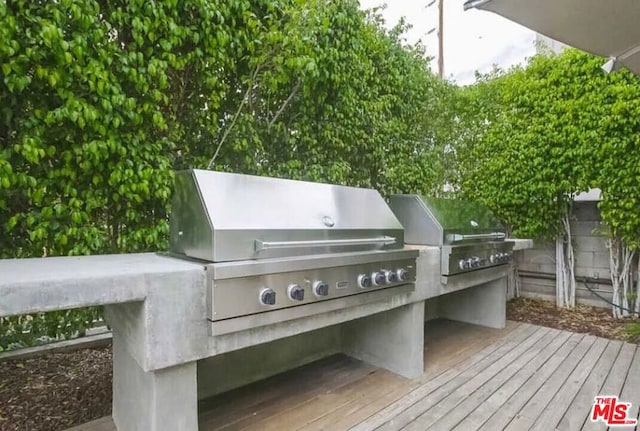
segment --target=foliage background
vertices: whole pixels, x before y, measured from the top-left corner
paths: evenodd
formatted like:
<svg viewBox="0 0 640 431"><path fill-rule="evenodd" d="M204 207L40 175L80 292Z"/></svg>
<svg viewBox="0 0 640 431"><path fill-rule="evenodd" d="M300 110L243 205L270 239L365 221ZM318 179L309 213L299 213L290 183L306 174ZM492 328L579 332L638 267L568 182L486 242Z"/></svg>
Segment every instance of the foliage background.
<svg viewBox="0 0 640 431"><path fill-rule="evenodd" d="M461 119L456 144L456 183L460 196L480 199L497 212L513 229L515 235L537 238L553 238L562 232L561 217L575 194L597 187L603 190L602 200L599 204L604 222L612 229L612 235L619 236L635 248L640 234L638 171L640 164L640 118L639 114L640 78L625 70L607 74L602 71L603 59L569 48L560 54L543 53L532 58L526 66L504 71L498 70L479 78L477 84L459 89L457 112Z"/></svg>
<svg viewBox="0 0 640 431"><path fill-rule="evenodd" d="M574 195L598 186L602 190L602 199L598 202L610 253L611 281L614 289L613 304L619 303L628 310L622 310L614 305L614 316L625 316L635 306L635 315L640 315L640 282L634 292L630 287L633 273L638 271L638 262L631 262L640 244L640 183L638 182L640 117L638 116L640 78L625 70L607 74L601 68L604 60L572 49L560 53L534 56L526 66L479 77L478 84L460 90L461 99L467 101L458 110L463 126L456 145L459 195L483 201L497 212L512 228L515 236L560 240L565 258L563 263L563 283L557 286L558 300L572 305L573 291L558 288L568 282L574 286L572 237L570 232L571 207Z"/></svg>
<svg viewBox="0 0 640 431"><path fill-rule="evenodd" d="M450 113L441 105L453 86L434 77L428 70L428 58L421 47L402 43L403 24L387 32L379 15L360 11L356 0L309 1L295 0L170 0L159 2L112 0L61 0L57 2L0 1L0 166L0 258L10 258L157 251L166 249L169 206L174 170L197 167L379 188L384 193L409 191L436 192L444 167L439 161ZM97 308L0 319L0 348L4 349L83 332L101 313Z"/></svg>
<svg viewBox="0 0 640 431"><path fill-rule="evenodd" d="M429 70L430 59L422 46L403 42L404 23L389 31L376 11L362 12L356 0L168 0L161 2L110 0L61 0L57 2L26 2L0 0L0 161L0 258L10 258L156 251L165 250L174 170L196 167L378 188L384 195L405 192L438 195L449 189L459 197L484 201L519 235L554 238L562 233L561 217L569 208L572 194L597 186L603 190L602 215L612 235L634 249L640 245L640 81L625 70L605 75L600 69L603 60L571 49L559 55L536 55L526 66L479 76L476 84L462 88L434 76ZM0 350L82 332L100 315L100 309L86 309L0 319Z"/></svg>

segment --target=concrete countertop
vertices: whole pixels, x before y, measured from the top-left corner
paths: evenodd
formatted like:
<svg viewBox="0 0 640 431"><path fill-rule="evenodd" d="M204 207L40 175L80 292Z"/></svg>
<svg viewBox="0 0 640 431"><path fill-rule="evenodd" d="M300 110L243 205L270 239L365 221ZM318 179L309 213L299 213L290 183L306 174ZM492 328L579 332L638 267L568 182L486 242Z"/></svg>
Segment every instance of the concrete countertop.
<svg viewBox="0 0 640 431"><path fill-rule="evenodd" d="M0 316L16 315L97 305L101 305L145 300L149 288L157 281L169 274L197 271L203 271L205 265L153 253L60 257L17 259L0 259Z"/></svg>
<svg viewBox="0 0 640 431"><path fill-rule="evenodd" d="M514 244L513 251L515 251L529 249L533 248L534 244L532 239L525 239L509 238L505 240L511 242Z"/></svg>

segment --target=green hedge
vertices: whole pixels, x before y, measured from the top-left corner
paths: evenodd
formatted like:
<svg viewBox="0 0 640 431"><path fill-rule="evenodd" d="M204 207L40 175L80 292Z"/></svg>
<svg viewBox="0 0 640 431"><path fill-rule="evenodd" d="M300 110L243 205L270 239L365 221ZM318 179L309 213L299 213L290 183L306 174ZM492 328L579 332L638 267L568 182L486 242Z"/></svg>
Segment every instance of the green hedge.
<svg viewBox="0 0 640 431"><path fill-rule="evenodd" d="M167 248L168 216L174 169L198 167L375 187L386 193L405 190L426 192L441 182L439 138L446 132L449 113L440 102L451 88L428 72L428 60L419 48L402 46L400 28L386 32L379 17L359 11L358 1L246 0L138 1L62 0L55 2L0 1L0 173L0 258L12 258L153 251ZM0 349L22 342L29 345L42 334L54 337L81 331L97 316L96 309L0 320Z"/></svg>

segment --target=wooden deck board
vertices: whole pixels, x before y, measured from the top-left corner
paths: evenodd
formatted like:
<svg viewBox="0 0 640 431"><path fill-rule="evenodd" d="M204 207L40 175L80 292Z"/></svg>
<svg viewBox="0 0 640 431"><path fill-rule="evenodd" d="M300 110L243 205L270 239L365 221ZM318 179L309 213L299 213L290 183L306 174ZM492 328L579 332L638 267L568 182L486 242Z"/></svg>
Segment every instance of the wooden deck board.
<svg viewBox="0 0 640 431"><path fill-rule="evenodd" d="M555 394L545 411L538 417L532 428L535 431L546 431L552 428L555 429L570 405L576 395L600 358L605 349L608 344L608 340L599 337L594 343L586 354L576 367L565 383Z"/></svg>
<svg viewBox="0 0 640 431"><path fill-rule="evenodd" d="M425 375L430 376L435 376L466 360L470 357L493 343L505 338L508 334L522 325L521 323L509 321L504 329L489 328L452 321L441 320L439 321L427 322L425 330ZM451 334L456 334L454 343L451 339Z"/></svg>
<svg viewBox="0 0 640 431"><path fill-rule="evenodd" d="M404 411L408 407L418 402L430 393L462 373L464 370L479 364L483 367L490 363L492 354L507 344L509 337L505 337L497 340L467 359L467 361L459 362L454 366L445 372L434 377L427 375L421 384L401 399L381 410L353 428L353 431L362 431L375 429ZM510 332L511 336L517 337L527 329L527 325L519 325L514 331ZM424 360L429 362L429 357Z"/></svg>
<svg viewBox="0 0 640 431"><path fill-rule="evenodd" d="M351 400L339 408L307 424L299 429L306 431L311 431L340 429L344 430L352 428L373 414L377 412L391 403L399 399L409 391L409 382L403 382L403 384L395 385L395 388L390 386L379 386L371 388L367 388L366 392L362 394L364 398L358 398Z"/></svg>
<svg viewBox="0 0 640 431"><path fill-rule="evenodd" d="M621 401L630 402L631 406L630 417L638 419L640 403L640 351L636 348L634 357L625 380L620 396Z"/></svg>
<svg viewBox="0 0 640 431"><path fill-rule="evenodd" d="M624 382L629 371L634 354L637 346L625 343L622 347L613 365L610 370L604 383L600 390L599 394L604 395L620 395ZM599 431L606 430L607 426L601 422L596 423L588 421L586 421L581 430L588 431Z"/></svg>
<svg viewBox="0 0 640 431"><path fill-rule="evenodd" d="M368 391L376 387L387 387L391 389L399 385L398 377L383 371L377 371L364 378L359 379L317 396L300 404L281 411L244 429L267 431L280 431L284 429L295 430L319 419L326 415L338 410L351 402L363 401Z"/></svg>
<svg viewBox="0 0 640 431"><path fill-rule="evenodd" d="M516 417L509 424L505 429L509 431L522 431L530 429L536 420L548 405L553 396L562 386L566 380L573 371L596 340L595 336L585 336L571 353L555 371L545 383L540 387L536 393L527 403Z"/></svg>
<svg viewBox="0 0 640 431"><path fill-rule="evenodd" d="M496 409L487 421L482 424L479 429L486 431L504 429L507 425L527 403L543 384L544 385L565 359L569 356L584 337L582 334L572 334L562 346L536 373L517 389L517 391L510 396L507 401Z"/></svg>
<svg viewBox="0 0 640 431"><path fill-rule="evenodd" d="M421 378L409 380L342 355L336 355L201 402L199 422L201 430L298 430L302 431L337 430L367 431L374 430L503 430L555 429L560 430L601 430L607 427L588 421L594 395L620 395L622 401L631 402L636 416L640 411L640 353L636 345L531 325L511 322L502 331L454 322L427 322L425 329L425 373ZM111 418L106 417L69 430L78 431L116 431Z"/></svg>
<svg viewBox="0 0 640 431"><path fill-rule="evenodd" d="M426 410L448 396L452 392L456 390L481 372L494 364L514 349L518 347L521 342L542 328L530 326L523 326L523 330L518 332L512 339L495 350L489 355L469 367L463 366L460 373L445 383L434 387L422 398L416 400L405 397L400 400L400 411L387 418L386 422L375 430L388 431L401 429L408 425L421 415ZM424 387L434 386L428 382Z"/></svg>
<svg viewBox="0 0 640 431"><path fill-rule="evenodd" d="M566 410L564 416L558 425L558 429L573 430L580 430L588 419L593 401L595 396L599 394L603 384L623 345L622 341L617 341L611 340L606 349L598 361L593 370L585 381L579 392Z"/></svg>
<svg viewBox="0 0 640 431"><path fill-rule="evenodd" d="M199 418L201 423L212 417L215 423L228 423L233 418L241 418L257 411L269 404L283 398L291 397L295 394L302 398L309 391L314 389L319 381L330 382L350 373L360 366L360 362L338 355L334 355L312 364L306 365L286 373L269 378L255 384L246 386L211 398L201 402L199 408L202 413Z"/></svg>
<svg viewBox="0 0 640 431"><path fill-rule="evenodd" d="M516 370L511 366L521 367L534 356L527 356L527 353L531 354L531 349L549 333L550 329L541 327L521 342L514 348L453 391L449 392L446 397L429 408L404 429L408 431L421 431L429 429L433 426L435 430L444 430L453 428L458 421L462 419L455 411L459 405L471 399L470 395L474 394L490 381L500 382L500 375L507 370ZM452 417L453 424L448 423L447 417Z"/></svg>
<svg viewBox="0 0 640 431"><path fill-rule="evenodd" d="M290 421L294 422L295 416L299 411L315 401L324 394L340 391L346 386L358 381L370 373L375 372L376 368L360 363L343 367L340 372L335 374L330 378L315 379L302 377L294 382L287 382L287 389L281 395L260 403L249 409L243 409L242 414L228 415L207 413L200 418L200 429L236 430L243 429L263 429L263 425L259 425L274 416L289 416ZM233 403L243 405L241 399ZM304 389L300 386L304 384Z"/></svg>
<svg viewBox="0 0 640 431"><path fill-rule="evenodd" d="M446 418L431 426L434 429L447 429L454 428L458 430L463 429L476 430L490 417L493 412L497 411L516 390L552 356L569 337L569 334L553 329L547 336L537 342L535 346L518 360L507 367L497 379L492 379L479 390L473 393L450 414Z"/></svg>
<svg viewBox="0 0 640 431"><path fill-rule="evenodd" d="M552 359L566 343L571 334L561 331L555 331L556 335L548 345L531 361L520 369L491 395L479 405L459 423L455 426L457 430L477 430L497 412L504 409L508 401L535 373L539 373L542 367L549 367Z"/></svg>

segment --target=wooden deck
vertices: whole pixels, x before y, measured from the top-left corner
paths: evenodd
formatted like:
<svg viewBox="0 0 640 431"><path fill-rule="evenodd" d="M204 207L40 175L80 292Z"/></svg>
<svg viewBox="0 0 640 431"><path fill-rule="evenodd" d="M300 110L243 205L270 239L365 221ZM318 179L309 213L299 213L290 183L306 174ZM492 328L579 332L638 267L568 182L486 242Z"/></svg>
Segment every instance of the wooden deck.
<svg viewBox="0 0 640 431"><path fill-rule="evenodd" d="M401 430L563 430L605 430L604 423L590 423L588 418L595 395L619 395L622 401L632 403L633 415L637 418L640 401L640 353L636 345L526 324L510 322L503 331L446 321L427 323L425 339L425 374L421 379L408 380L344 356L334 356L202 402L200 408L200 430L208 430ZM73 429L75 431L115 431L109 417Z"/></svg>

